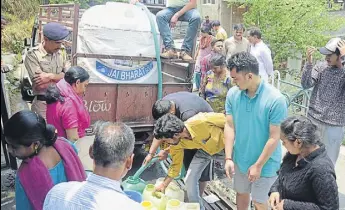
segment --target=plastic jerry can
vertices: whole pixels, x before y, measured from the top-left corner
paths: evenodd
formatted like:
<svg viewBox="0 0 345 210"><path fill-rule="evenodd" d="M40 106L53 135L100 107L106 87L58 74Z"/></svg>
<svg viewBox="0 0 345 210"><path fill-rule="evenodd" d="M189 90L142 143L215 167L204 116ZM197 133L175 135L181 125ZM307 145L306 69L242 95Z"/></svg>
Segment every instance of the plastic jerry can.
<svg viewBox="0 0 345 210"><path fill-rule="evenodd" d="M142 201L141 203L141 207L142 206L144 210L157 210L156 206L155 208L152 202L150 201Z"/></svg>
<svg viewBox="0 0 345 210"><path fill-rule="evenodd" d="M177 183L171 182L168 187L167 187L165 191L165 195L170 199L176 199L182 202L184 202L184 191L176 184Z"/></svg>
<svg viewBox="0 0 345 210"><path fill-rule="evenodd" d="M159 192L154 192L155 188L156 187L152 184L148 184L144 190L143 195L143 200L152 202L152 203L157 209L158 210L165 210L168 198L167 200L167 198L163 193Z"/></svg>
<svg viewBox="0 0 345 210"><path fill-rule="evenodd" d="M181 210L185 209L182 207L184 206L183 203L176 199L172 199L168 201L166 208L166 210Z"/></svg>
<svg viewBox="0 0 345 210"><path fill-rule="evenodd" d="M185 203L184 206L184 210L200 210L200 204L198 203Z"/></svg>

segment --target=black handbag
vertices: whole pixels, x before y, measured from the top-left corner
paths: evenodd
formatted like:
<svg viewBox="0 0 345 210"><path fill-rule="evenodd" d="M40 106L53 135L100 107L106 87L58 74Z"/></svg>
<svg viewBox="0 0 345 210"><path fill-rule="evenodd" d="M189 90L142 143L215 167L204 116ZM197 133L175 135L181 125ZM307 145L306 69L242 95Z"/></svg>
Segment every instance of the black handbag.
<svg viewBox="0 0 345 210"><path fill-rule="evenodd" d="M32 100L33 102L35 96L34 96L31 83L29 78L28 77L24 77L20 85L21 92L22 98L24 101L32 103Z"/></svg>

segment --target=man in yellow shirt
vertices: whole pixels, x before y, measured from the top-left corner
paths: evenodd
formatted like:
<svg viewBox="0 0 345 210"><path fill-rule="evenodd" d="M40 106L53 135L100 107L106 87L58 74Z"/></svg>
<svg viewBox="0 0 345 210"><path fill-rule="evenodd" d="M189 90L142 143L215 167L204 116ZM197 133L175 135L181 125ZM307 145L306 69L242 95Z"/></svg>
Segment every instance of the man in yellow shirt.
<svg viewBox="0 0 345 210"><path fill-rule="evenodd" d="M216 39L225 41L228 38L227 33L223 27L221 26L220 21L217 20L213 22L212 25L214 32L215 30L215 35Z"/></svg>
<svg viewBox="0 0 345 210"><path fill-rule="evenodd" d="M202 173L212 159L215 159L223 156L224 144L224 135L225 115L221 113L200 113L184 122L174 115L172 114L167 114L157 120L154 130L154 137L158 140L164 141L170 145L170 154L172 158L172 162L168 171L168 175L162 183L155 189L158 191L164 191L165 189L174 178L178 176L182 167L184 155L184 149L198 149L189 167L184 181L186 185L189 202L197 202L201 205L201 210L205 209L202 202L199 191L199 180Z"/></svg>

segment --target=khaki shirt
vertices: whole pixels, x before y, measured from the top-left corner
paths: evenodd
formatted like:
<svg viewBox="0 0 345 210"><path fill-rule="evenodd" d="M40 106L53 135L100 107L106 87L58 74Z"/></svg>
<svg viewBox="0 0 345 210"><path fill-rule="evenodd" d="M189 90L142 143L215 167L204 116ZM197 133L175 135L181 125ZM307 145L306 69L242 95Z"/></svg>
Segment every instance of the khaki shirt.
<svg viewBox="0 0 345 210"><path fill-rule="evenodd" d="M48 54L44 48L42 44L40 44L40 45L31 49L28 52L25 58L24 63L25 67L27 70L31 80L32 81L35 74L36 73L44 72L58 74L65 71L68 65L66 53L64 49L64 48L53 54ZM46 90L37 90L33 81L33 91L34 95L44 95Z"/></svg>
<svg viewBox="0 0 345 210"><path fill-rule="evenodd" d="M227 60L233 55L240 52L249 52L250 50L250 44L248 40L244 37L243 36L241 41L236 40L234 37L230 37L230 38L225 40L223 50Z"/></svg>

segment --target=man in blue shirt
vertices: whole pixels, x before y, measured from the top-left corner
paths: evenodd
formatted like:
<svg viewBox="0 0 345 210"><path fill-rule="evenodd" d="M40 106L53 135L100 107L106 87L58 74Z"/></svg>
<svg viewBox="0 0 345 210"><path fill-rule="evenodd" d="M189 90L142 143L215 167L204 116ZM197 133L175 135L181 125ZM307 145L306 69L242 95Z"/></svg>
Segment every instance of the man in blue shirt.
<svg viewBox="0 0 345 210"><path fill-rule="evenodd" d="M225 167L226 173L229 178L234 178L234 188L237 193L236 201L238 210L247 210L249 205L251 195L255 208L259 210L264 209L268 209L267 202L269 189L276 179L281 159L280 129L279 125L287 117L287 104L284 96L275 88L260 78L259 73L259 65L255 57L245 51L232 56L228 62L228 67L231 72L231 76L236 86L230 89L227 95L225 108L227 116L225 128Z"/></svg>

